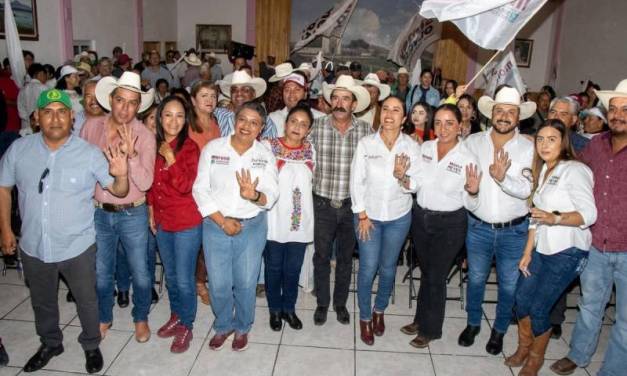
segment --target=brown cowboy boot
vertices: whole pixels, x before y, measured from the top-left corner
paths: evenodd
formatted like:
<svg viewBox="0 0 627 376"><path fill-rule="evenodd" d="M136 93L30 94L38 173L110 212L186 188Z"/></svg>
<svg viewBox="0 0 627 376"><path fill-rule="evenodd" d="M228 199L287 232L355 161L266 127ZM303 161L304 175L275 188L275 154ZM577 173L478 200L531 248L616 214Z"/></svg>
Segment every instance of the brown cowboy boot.
<svg viewBox="0 0 627 376"><path fill-rule="evenodd" d="M525 364L517 376L537 376L539 371L544 363L544 359L545 353L550 339L551 333L550 329L544 333L540 336L534 337L532 345L531 345L528 358Z"/></svg>
<svg viewBox="0 0 627 376"><path fill-rule="evenodd" d="M532 334L531 323L529 316L518 320L518 348L514 354L506 358L505 365L511 367L519 367L523 365L527 359L529 354L530 348L533 342L533 338Z"/></svg>

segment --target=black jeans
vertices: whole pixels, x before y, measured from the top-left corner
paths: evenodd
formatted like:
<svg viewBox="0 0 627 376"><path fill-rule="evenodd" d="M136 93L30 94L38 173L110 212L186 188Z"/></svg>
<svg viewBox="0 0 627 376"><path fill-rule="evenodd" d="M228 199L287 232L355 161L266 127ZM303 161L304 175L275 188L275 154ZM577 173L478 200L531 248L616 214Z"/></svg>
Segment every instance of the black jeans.
<svg viewBox="0 0 627 376"><path fill-rule="evenodd" d="M77 311L82 329L78 339L84 350L92 350L98 348L101 339L100 335L99 324L98 304L96 290L96 245L94 244L78 256L64 261L52 263L46 263L23 252L21 254L25 276L30 290L31 301L35 316L36 331L42 343L47 346L54 347L61 345L63 340L63 335L59 325L58 290L59 273L64 277L76 301Z"/></svg>
<svg viewBox="0 0 627 376"><path fill-rule="evenodd" d="M328 307L330 303L330 262L335 240L336 244L336 259L335 282L333 297L333 306L346 306L352 271L352 257L356 244L356 239L353 224L353 216L350 199L343 200L341 208L332 208L330 200L314 195L314 241L315 251L313 259L314 267L314 281L317 300L317 306Z"/></svg>
<svg viewBox="0 0 627 376"><path fill-rule="evenodd" d="M422 336L431 339L441 338L444 318L447 291L446 282L447 277L457 255L462 249L466 235L467 225L467 214L464 208L451 212L434 212L417 207L413 214L414 225L412 235L417 252L418 264L421 270L421 276L414 322L418 324Z"/></svg>

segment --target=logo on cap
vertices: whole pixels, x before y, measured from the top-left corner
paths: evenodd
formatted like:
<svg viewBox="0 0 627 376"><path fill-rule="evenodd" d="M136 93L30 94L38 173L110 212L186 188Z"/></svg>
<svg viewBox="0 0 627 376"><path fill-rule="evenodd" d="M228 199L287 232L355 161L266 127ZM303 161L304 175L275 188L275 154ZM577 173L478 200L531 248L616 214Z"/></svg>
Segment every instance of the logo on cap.
<svg viewBox="0 0 627 376"><path fill-rule="evenodd" d="M47 94L47 99L51 100L52 101L56 101L60 99L61 97L61 92L57 90L50 90Z"/></svg>

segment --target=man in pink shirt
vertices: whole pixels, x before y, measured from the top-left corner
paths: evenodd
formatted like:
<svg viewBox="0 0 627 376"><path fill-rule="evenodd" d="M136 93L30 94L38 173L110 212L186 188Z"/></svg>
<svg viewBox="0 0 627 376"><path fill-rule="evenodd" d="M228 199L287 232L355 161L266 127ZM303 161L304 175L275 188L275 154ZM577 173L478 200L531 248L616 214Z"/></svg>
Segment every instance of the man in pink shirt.
<svg viewBox="0 0 627 376"><path fill-rule="evenodd" d="M101 106L110 112L107 116L88 119L81 130L81 137L104 150L113 145L118 145L129 155L129 194L123 198L115 197L96 184L95 201L96 209L95 218L97 253L96 273L101 335L104 338L113 321L112 312L113 300L114 277L116 266L116 252L120 244L123 248L131 271L133 292L133 308L132 313L135 326L135 337L138 342L146 342L150 337L150 329L148 325L148 314L151 302L151 280L148 270L147 258L148 226L147 208L145 203L146 195L152 184L156 150L155 136L136 119L136 114L148 108L153 102L153 90L141 92L140 76L132 72L124 72L119 79L111 76L101 79L95 87L96 97Z"/></svg>

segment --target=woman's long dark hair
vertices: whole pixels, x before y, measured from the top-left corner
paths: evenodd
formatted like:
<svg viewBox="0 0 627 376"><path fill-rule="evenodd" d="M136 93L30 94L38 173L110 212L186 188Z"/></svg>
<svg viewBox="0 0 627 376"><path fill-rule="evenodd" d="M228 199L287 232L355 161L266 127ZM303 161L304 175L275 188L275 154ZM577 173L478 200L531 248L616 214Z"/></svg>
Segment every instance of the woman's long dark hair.
<svg viewBox="0 0 627 376"><path fill-rule="evenodd" d="M177 136L177 143L176 147L174 151L175 154L181 149L185 141L188 137L188 129L190 122L191 114L191 110L189 105L181 98L175 95L170 95L163 100L160 104L157 109L156 118L156 134L157 146L159 146L162 142L166 142L162 123L161 119L162 113L166 105L171 102L176 101L182 105L185 113L185 123L183 127Z"/></svg>
<svg viewBox="0 0 627 376"><path fill-rule="evenodd" d="M539 156L537 148L537 137L541 129L548 127L556 129L561 134L561 149L558 158L558 162L565 160L576 160L578 159L570 141L570 129L568 129L560 119L549 119L540 125L534 137L534 156L532 166L533 187L532 192L535 192L538 187L540 173L545 162ZM549 175L551 171L547 170L545 176Z"/></svg>
<svg viewBox="0 0 627 376"><path fill-rule="evenodd" d="M417 106L421 106L425 110L427 114L427 119L426 123L424 127L424 132L423 141L426 141L430 139L430 134L433 129L433 124L434 116L433 109L428 103L424 102L417 102L413 104L410 110L406 112L406 120L404 124L402 130L405 134L412 135L415 133L416 129L415 125L412 123L411 116L414 110Z"/></svg>
<svg viewBox="0 0 627 376"><path fill-rule="evenodd" d="M471 127L470 134L479 133L481 130L479 118L479 112L478 108L477 101L472 95L468 94L462 94L457 102L458 106L461 100L467 100L473 110L474 114L474 120L472 117L470 120Z"/></svg>
<svg viewBox="0 0 627 376"><path fill-rule="evenodd" d="M66 80L69 76L69 74L58 79L55 85L55 88L59 90L67 90L68 88ZM82 91L79 84L73 89L78 93L76 94L82 95Z"/></svg>

